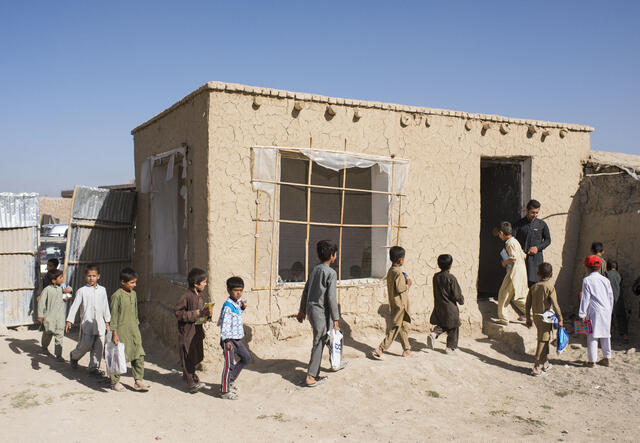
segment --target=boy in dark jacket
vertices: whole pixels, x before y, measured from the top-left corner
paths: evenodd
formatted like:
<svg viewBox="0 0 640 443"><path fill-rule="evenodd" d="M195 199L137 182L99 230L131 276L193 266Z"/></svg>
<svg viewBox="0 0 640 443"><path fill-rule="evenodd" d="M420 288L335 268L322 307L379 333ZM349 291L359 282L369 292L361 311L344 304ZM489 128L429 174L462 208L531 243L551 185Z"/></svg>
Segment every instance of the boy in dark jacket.
<svg viewBox="0 0 640 443"><path fill-rule="evenodd" d="M450 273L453 260L452 256L448 254L443 254L438 257L437 262L441 271L435 274L433 278L434 304L434 308L430 320L431 324L436 325L427 338L427 344L430 349L434 349L435 341L442 333L447 332L447 346L445 352L448 354L454 352L458 347L459 328L461 324L459 317L459 311L458 304L464 304L464 298L462 294L461 289L455 276Z"/></svg>

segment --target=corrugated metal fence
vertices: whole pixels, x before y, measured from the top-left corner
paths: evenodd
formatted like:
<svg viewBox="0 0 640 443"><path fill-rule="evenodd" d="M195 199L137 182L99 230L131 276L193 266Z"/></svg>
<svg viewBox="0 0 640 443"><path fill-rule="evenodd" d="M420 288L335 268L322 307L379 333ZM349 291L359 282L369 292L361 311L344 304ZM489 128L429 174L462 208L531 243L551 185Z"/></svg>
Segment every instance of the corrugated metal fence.
<svg viewBox="0 0 640 443"><path fill-rule="evenodd" d="M109 295L119 287L119 272L123 267L131 266L133 255L135 193L79 186L74 189L71 224L69 225L65 262L65 281L76 290L84 285L84 269L87 264L93 263L99 265L101 277L99 284L105 287Z"/></svg>
<svg viewBox="0 0 640 443"><path fill-rule="evenodd" d="M34 323L35 294L38 279L37 260L39 214L39 199L38 194L20 194L0 193L0 324L7 326L13 326L26 325Z"/></svg>

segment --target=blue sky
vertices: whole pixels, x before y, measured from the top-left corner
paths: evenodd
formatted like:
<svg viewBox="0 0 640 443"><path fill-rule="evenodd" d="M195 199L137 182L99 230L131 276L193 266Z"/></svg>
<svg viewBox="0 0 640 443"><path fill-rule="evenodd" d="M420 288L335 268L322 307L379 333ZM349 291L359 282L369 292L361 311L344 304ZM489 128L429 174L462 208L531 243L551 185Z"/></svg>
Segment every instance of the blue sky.
<svg viewBox="0 0 640 443"><path fill-rule="evenodd" d="M0 149L4 155L0 167L0 191L18 192L29 191L54 196L76 184L91 185L122 183L133 178L133 145L130 130L206 82L216 80L354 98L591 125L595 127L591 148L640 154L640 146L635 135L637 110L640 103L640 2L540 1L479 2L475 1L354 2L189 2L101 2L1 1L0 6Z"/></svg>

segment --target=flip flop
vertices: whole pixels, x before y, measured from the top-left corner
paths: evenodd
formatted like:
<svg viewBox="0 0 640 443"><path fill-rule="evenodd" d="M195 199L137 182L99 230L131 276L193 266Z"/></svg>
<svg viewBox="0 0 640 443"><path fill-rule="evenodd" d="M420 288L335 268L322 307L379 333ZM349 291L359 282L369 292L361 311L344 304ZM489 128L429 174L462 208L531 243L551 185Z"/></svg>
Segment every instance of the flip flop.
<svg viewBox="0 0 640 443"><path fill-rule="evenodd" d="M376 353L375 349L371 354L372 358L376 360L384 360L383 356Z"/></svg>
<svg viewBox="0 0 640 443"><path fill-rule="evenodd" d="M306 387L310 388L315 387L320 384L326 381L328 377L324 376L320 377L318 377L314 383L310 384L306 384L306 382L303 382L303 385Z"/></svg>

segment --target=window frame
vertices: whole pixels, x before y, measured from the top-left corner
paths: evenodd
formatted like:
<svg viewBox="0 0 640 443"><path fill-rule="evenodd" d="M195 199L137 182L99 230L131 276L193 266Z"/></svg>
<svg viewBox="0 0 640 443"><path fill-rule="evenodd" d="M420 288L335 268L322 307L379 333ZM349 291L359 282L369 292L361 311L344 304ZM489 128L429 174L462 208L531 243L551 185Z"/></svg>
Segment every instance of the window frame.
<svg viewBox="0 0 640 443"><path fill-rule="evenodd" d="M255 224L255 236L253 290L273 290L304 287L305 282L275 282L273 277L277 272L278 267L274 260L277 248L279 257L279 241L276 245L276 234L281 223L306 225L305 254L305 281L307 280L309 271L310 233L311 226L320 226L337 227L339 231L338 242L338 287L349 287L367 285L376 286L380 284L381 279L376 277L342 280L342 258L343 228L387 228L387 243L399 244L401 228L406 230L407 226L402 224L402 200L407 194L394 191L394 177L395 165L406 160L384 157L384 161L391 163L390 191L382 191L370 189L350 188L346 186L348 168L341 169L341 186L312 185L313 160L294 148L282 148L273 146L276 151L275 166L276 174L276 180L255 179L252 172L251 184L255 182L274 184L274 191L271 197L270 209L274 213L263 219L260 214L260 203L261 189L256 190L256 211L253 220ZM344 224L344 205L346 192L358 192L371 195L376 194L387 195L391 197L388 204L388 215L386 224ZM311 189L320 189L340 191L340 223L315 222L311 221ZM284 219L280 219L280 186L292 186L306 189L306 221ZM260 227L261 223L272 223L271 242L271 256L269 274L269 285L261 288L257 283ZM282 157L308 161L306 183L285 182L281 180L281 163ZM398 218L394 221L394 199L397 199L398 208L397 212ZM251 153L253 165L254 157L254 149ZM317 149L322 152L338 152ZM357 153L345 152L357 156ZM369 158L374 156L364 154ZM386 244L387 248L393 245Z"/></svg>

